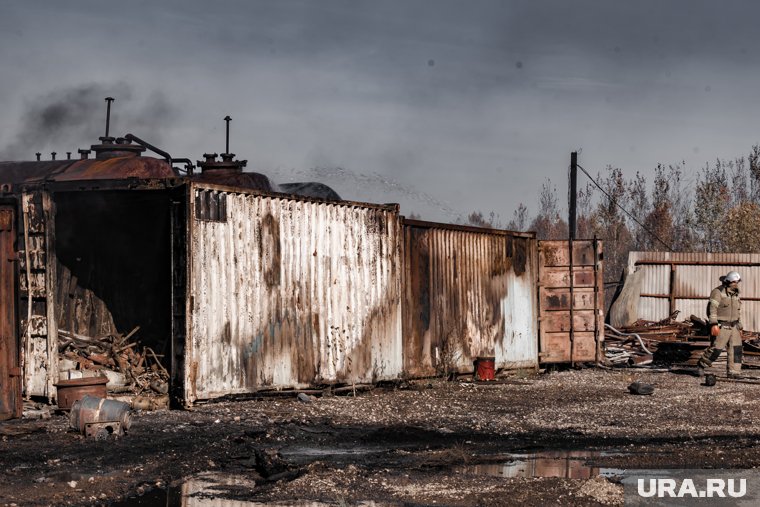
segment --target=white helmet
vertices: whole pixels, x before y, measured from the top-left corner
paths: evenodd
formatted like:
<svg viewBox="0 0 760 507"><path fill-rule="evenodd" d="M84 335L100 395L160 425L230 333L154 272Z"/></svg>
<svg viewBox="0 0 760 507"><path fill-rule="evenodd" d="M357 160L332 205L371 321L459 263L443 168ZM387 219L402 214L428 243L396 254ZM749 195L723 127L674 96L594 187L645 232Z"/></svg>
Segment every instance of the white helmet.
<svg viewBox="0 0 760 507"><path fill-rule="evenodd" d="M741 281L741 277L738 272L734 271L730 271L725 275L724 280L727 283L736 282Z"/></svg>

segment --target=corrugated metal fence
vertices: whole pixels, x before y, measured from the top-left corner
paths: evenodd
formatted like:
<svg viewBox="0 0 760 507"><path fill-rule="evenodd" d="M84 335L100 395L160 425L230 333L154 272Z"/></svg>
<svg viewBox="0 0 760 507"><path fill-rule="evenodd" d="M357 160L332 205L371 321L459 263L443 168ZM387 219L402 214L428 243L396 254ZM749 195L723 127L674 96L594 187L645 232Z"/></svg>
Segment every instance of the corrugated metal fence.
<svg viewBox="0 0 760 507"><path fill-rule="evenodd" d="M664 319L676 311L680 312L680 318L687 318L692 314L702 318L707 317L707 304L711 290L720 284L719 277L732 270L741 273L742 321L746 330L760 330L760 254L734 253L630 252L628 260L629 272L636 270L641 271L640 294L638 305L638 318L655 321Z"/></svg>

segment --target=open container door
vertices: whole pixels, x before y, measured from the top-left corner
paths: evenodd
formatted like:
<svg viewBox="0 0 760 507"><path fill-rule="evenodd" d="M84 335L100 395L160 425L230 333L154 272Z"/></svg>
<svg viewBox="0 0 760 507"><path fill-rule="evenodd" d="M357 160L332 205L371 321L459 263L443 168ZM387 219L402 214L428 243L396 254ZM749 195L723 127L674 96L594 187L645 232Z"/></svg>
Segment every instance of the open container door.
<svg viewBox="0 0 760 507"><path fill-rule="evenodd" d="M15 239L15 210L13 205L0 205L0 311L2 315L0 319L0 420L22 417L22 408L19 357L16 314L15 263L14 243Z"/></svg>

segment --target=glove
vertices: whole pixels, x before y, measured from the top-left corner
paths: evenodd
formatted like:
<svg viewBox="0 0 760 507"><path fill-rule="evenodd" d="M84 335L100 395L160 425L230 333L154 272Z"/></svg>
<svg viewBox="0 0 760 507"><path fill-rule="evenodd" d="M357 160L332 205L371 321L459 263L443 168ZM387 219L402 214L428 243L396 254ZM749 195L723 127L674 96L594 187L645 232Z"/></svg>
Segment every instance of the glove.
<svg viewBox="0 0 760 507"><path fill-rule="evenodd" d="M710 334L711 336L716 337L720 334L720 326L717 324L713 324L711 327Z"/></svg>

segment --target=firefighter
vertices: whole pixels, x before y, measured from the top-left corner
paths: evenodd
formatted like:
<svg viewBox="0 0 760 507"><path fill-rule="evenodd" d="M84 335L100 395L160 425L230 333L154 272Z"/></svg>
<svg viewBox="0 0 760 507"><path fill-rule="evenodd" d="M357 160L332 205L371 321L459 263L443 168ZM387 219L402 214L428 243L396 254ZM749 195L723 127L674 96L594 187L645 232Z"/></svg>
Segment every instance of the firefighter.
<svg viewBox="0 0 760 507"><path fill-rule="evenodd" d="M722 284L711 291L708 307L708 317L711 330L712 343L704 352L698 362L699 374L704 375L704 369L710 367L724 349L727 349L727 373L729 377L741 376L742 361L741 316L741 303L738 286L742 277L735 271L730 271L724 276L720 277Z"/></svg>

